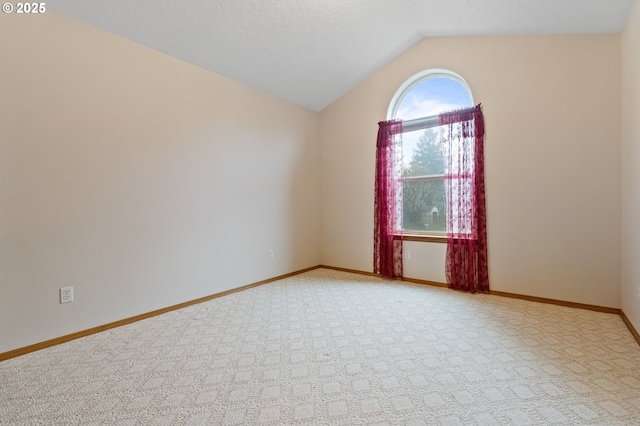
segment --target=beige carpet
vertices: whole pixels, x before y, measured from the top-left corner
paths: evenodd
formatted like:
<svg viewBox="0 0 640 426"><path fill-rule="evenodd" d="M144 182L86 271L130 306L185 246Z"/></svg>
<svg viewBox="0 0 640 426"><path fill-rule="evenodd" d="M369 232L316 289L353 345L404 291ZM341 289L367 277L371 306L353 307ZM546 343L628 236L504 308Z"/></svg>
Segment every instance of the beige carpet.
<svg viewBox="0 0 640 426"><path fill-rule="evenodd" d="M477 425L640 425L640 349L619 316L485 295L468 295L444 289L413 285L320 269L0 363L0 425L60 424L159 425L193 424L198 425Z"/></svg>

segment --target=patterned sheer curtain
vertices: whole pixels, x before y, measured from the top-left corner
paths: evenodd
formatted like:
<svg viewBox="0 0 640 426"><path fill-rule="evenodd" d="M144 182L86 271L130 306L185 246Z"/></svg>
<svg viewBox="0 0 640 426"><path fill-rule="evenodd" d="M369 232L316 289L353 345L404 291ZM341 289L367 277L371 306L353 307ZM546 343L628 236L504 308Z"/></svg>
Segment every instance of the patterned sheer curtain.
<svg viewBox="0 0 640 426"><path fill-rule="evenodd" d="M473 293L489 291L487 251L486 217L484 171L484 120L480 104L475 107L440 114L440 125L445 127L445 136L442 147L445 163L445 189L447 207L446 211L447 234L446 275L448 287Z"/></svg>
<svg viewBox="0 0 640 426"><path fill-rule="evenodd" d="M397 278L402 277L402 228L401 224L402 212L402 184L401 179L402 169L402 121L397 120L378 122L379 126L377 141L376 158L374 232L374 272L389 278Z"/></svg>

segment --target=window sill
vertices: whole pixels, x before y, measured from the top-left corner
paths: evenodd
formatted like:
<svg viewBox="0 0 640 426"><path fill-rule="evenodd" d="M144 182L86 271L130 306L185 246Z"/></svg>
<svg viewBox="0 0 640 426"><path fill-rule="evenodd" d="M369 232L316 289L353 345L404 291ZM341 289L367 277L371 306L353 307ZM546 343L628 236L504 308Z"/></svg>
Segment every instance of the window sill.
<svg viewBox="0 0 640 426"><path fill-rule="evenodd" d="M435 235L431 234L429 235L413 233L403 233L401 238L405 241L427 242L434 243L447 243L447 238L446 234L439 235ZM395 235L393 239L399 239L401 235Z"/></svg>

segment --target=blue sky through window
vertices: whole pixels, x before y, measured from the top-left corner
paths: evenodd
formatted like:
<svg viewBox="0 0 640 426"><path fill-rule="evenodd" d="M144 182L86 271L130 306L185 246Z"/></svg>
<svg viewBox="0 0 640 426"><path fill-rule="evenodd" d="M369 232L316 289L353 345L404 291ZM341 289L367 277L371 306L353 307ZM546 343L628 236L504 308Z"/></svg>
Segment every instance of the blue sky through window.
<svg viewBox="0 0 640 426"><path fill-rule="evenodd" d="M469 93L463 84L451 78L440 77L426 79L414 86L401 100L397 110L395 118L408 120L435 115L440 113L474 106ZM425 132L423 130L403 134L403 155L405 164L409 164L413 150L416 147L419 137Z"/></svg>
<svg viewBox="0 0 640 426"><path fill-rule="evenodd" d="M427 79L414 86L401 101L395 117L405 120L408 120L437 114L439 113L473 106L470 96L466 88L459 82L450 78L437 77Z"/></svg>

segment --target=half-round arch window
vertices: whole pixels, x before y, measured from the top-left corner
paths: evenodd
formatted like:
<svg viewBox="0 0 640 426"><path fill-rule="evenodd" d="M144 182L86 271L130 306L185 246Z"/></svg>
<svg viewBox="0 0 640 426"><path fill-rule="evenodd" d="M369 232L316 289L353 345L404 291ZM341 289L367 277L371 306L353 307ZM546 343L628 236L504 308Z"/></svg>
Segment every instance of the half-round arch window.
<svg viewBox="0 0 640 426"><path fill-rule="evenodd" d="M474 106L470 89L462 77L454 72L438 69L422 71L408 79L396 92L390 104L387 117L389 119L413 120L436 115L440 113Z"/></svg>
<svg viewBox="0 0 640 426"><path fill-rule="evenodd" d="M446 232L446 208L444 175L445 171L441 140L445 130L439 126L439 113L473 107L473 100L469 87L462 77L455 73L445 70L435 69L421 72L408 79L396 92L389 106L387 119L403 119L403 140L402 172L403 180L402 229L409 232L441 234Z"/></svg>

